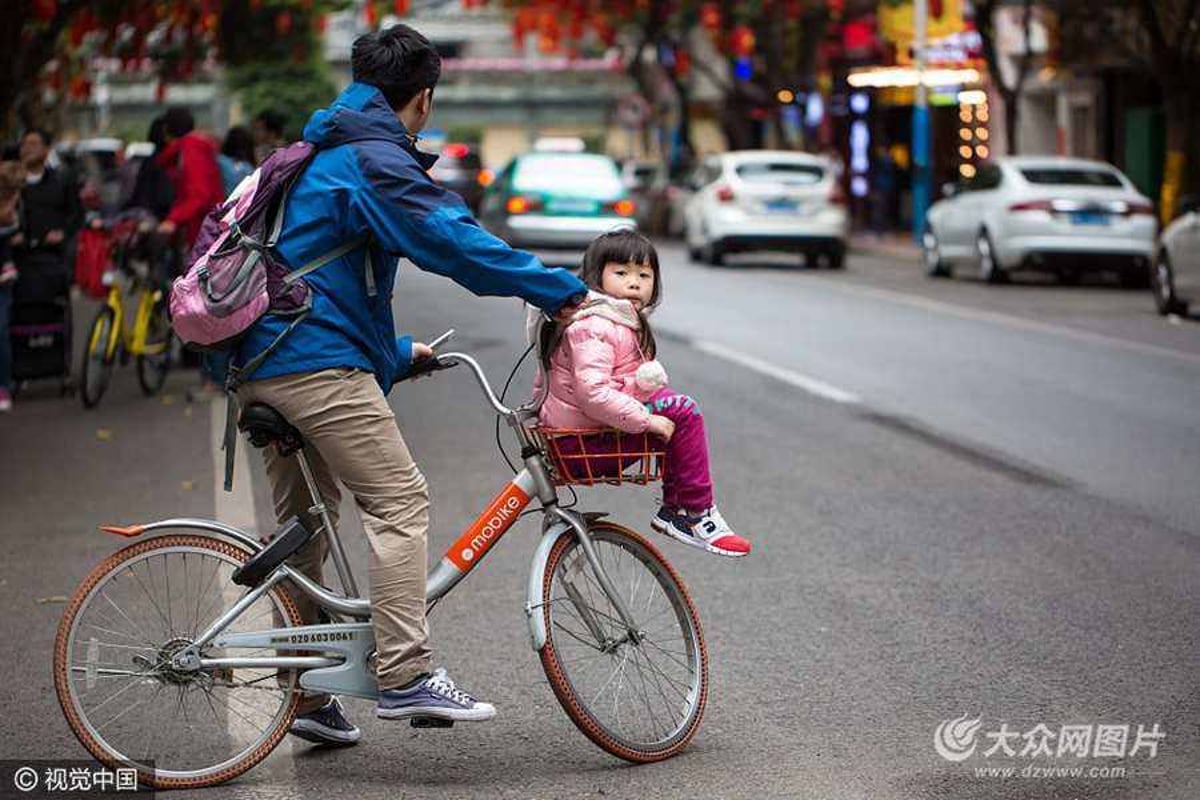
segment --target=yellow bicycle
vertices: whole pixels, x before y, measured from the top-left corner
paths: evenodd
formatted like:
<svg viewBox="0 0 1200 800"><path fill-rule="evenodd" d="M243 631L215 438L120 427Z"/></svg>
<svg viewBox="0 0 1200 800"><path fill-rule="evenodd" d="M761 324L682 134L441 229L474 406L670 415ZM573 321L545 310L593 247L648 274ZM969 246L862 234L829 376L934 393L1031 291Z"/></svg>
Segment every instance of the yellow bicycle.
<svg viewBox="0 0 1200 800"><path fill-rule="evenodd" d="M173 337L167 307L167 298L164 289L154 277L156 256L153 249L141 245L153 235L152 223L145 220L134 220L122 230L123 220L117 223L116 244L114 248L114 269L106 273L104 280L109 286L108 297L92 323L80 374L80 395L85 408L95 408L107 389L116 361L126 365L131 356L135 358L139 384L145 396L152 396L161 390L170 368ZM125 298L136 298L131 327L125 308Z"/></svg>

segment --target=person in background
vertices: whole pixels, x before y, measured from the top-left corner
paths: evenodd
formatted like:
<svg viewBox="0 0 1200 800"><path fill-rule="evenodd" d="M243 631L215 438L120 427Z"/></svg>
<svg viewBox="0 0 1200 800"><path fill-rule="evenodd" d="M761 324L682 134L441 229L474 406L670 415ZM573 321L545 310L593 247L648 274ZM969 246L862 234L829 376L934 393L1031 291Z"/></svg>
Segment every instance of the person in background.
<svg viewBox="0 0 1200 800"><path fill-rule="evenodd" d="M18 277L18 271L12 258L10 238L17 229L17 206L25 180L24 171L20 163L13 161L0 162L0 412L9 412L12 408L12 363L9 327L13 285Z"/></svg>
<svg viewBox="0 0 1200 800"><path fill-rule="evenodd" d="M254 138L250 131L245 126L234 126L227 131L218 159L223 182L223 187L226 197L247 176L251 174L257 165Z"/></svg>
<svg viewBox="0 0 1200 800"><path fill-rule="evenodd" d="M166 271L168 280L172 280L182 268L183 253L193 246L208 211L222 202L225 196L214 139L195 131L195 119L188 108L177 106L168 109L164 116L165 148L156 157L157 163L166 170L174 190L174 201L169 212L157 228L158 234L169 242L164 252L170 260ZM220 394L221 379L220 370L206 359L201 358L201 384L187 393L190 401Z"/></svg>
<svg viewBox="0 0 1200 800"><path fill-rule="evenodd" d="M876 237L881 237L893 230L897 221L895 215L897 187L897 167L888 149L881 144L877 144L874 149L871 165L871 187L870 210L871 228Z"/></svg>
<svg viewBox="0 0 1200 800"><path fill-rule="evenodd" d="M82 225L84 214L75 183L68 174L47 165L52 137L44 130L29 130L21 137L19 155L25 174L25 184L22 190L20 228L10 239L21 275L14 289L14 303L51 301L66 294L70 281L67 259L68 243Z"/></svg>
<svg viewBox="0 0 1200 800"><path fill-rule="evenodd" d="M174 190L174 201L166 217L159 225L159 232L168 236L178 236L179 241L189 249L194 242L207 213L225 198L215 144L210 137L195 131L195 119L186 107L176 106L168 109L164 116L164 125L166 146L156 157L158 164L167 172Z"/></svg>
<svg viewBox="0 0 1200 800"><path fill-rule="evenodd" d="M252 125L255 147L256 163L261 163L273 150L286 144L284 133L285 121L283 115L274 110L268 109L259 113L253 120Z"/></svg>
<svg viewBox="0 0 1200 800"><path fill-rule="evenodd" d="M157 161L157 157L166 147L165 119L162 114L152 121L147 134L147 140L154 145L154 152L136 165L137 172L130 195L122 206L123 210L138 208L148 211L157 219L165 219L174 204L174 190L169 176L166 171Z"/></svg>

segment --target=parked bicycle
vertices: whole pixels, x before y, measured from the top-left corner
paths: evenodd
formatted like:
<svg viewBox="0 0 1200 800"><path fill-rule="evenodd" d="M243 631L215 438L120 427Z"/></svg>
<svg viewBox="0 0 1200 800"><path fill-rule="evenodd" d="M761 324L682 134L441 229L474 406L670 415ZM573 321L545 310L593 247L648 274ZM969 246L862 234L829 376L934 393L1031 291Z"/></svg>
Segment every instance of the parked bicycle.
<svg viewBox="0 0 1200 800"><path fill-rule="evenodd" d="M301 691L325 692L376 700L370 601L360 597L339 538L331 523L304 456L302 435L271 407L254 403L244 409L238 423L255 447L275 446L281 455L297 458L322 525L311 531L294 518L264 547L249 533L216 521L184 518L100 530L140 540L110 556L88 575L69 600L55 643L54 674L57 696L70 727L87 750L103 764L136 767L143 782L159 788L198 788L228 781L262 761L285 736L295 716ZM579 468L566 469L554 443L571 432L541 430L536 426L537 402L511 410L497 398L478 363L466 353L450 353L423 361L416 375L466 364L491 407L508 424L520 448L523 467L454 543L428 575L427 600L430 609L473 571L534 500L539 501L543 535L533 557L524 609L531 639L556 698L580 732L605 751L632 762L655 762L678 754L696 734L707 701L707 653L698 615L678 574L652 544L636 532L606 518L606 512L582 513L562 506L558 492ZM586 471L584 482L645 483L660 477L663 453L646 447L644 436L624 454L619 473ZM315 535L327 536L342 592L319 585L284 562ZM313 599L336 622L303 626L291 592ZM416 717L414 727L445 727L454 722Z"/></svg>
<svg viewBox="0 0 1200 800"><path fill-rule="evenodd" d="M128 214L120 217L113 223L113 269L106 273L103 280L109 288L105 302L92 323L80 371L80 395L85 408L95 408L109 385L115 363L125 364L134 357L139 384L145 396L155 396L164 385L171 364L172 336L165 289L172 252L169 245L159 247L155 241L153 218ZM136 303L131 325L125 310L125 298L130 298Z"/></svg>

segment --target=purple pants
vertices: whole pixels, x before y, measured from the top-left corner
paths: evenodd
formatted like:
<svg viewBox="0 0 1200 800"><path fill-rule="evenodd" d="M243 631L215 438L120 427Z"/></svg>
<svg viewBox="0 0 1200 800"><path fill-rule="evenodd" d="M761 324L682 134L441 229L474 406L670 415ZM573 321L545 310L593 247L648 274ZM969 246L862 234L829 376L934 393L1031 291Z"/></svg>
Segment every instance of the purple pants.
<svg viewBox="0 0 1200 800"><path fill-rule="evenodd" d="M645 405L652 414L666 417L676 424L675 432L666 446L666 457L663 473L663 504L669 508L696 511L706 510L714 504L706 435L703 417L694 399L665 387L654 394ZM637 461L637 457L615 456L611 459L590 459L588 466L593 477L613 477ZM583 451L589 454L618 453L616 433L607 432L582 437ZM636 435L624 434L622 450L626 452L647 449L644 444L651 434ZM559 451L567 455L580 453L579 440L568 438L559 442ZM587 475L588 468L568 458L567 465L572 478L580 479Z"/></svg>

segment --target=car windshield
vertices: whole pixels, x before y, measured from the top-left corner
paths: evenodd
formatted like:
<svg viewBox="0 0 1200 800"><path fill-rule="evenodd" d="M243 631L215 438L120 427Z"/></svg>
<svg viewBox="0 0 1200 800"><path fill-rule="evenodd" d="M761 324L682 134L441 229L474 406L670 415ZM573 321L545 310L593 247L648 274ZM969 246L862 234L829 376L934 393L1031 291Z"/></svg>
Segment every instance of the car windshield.
<svg viewBox="0 0 1200 800"><path fill-rule="evenodd" d="M1121 188L1123 183L1116 174L1107 170L1066 167L1037 167L1035 168L1024 168L1020 171L1025 180L1035 185L1054 185Z"/></svg>
<svg viewBox="0 0 1200 800"><path fill-rule="evenodd" d="M514 190L525 192L542 192L601 198L605 199L621 195L624 189L615 164L608 156L593 154L530 154L519 159L513 179Z"/></svg>
<svg viewBox="0 0 1200 800"><path fill-rule="evenodd" d="M735 170L742 181L760 183L783 183L797 185L811 185L820 182L825 172L820 166L791 162L750 162L738 165Z"/></svg>

